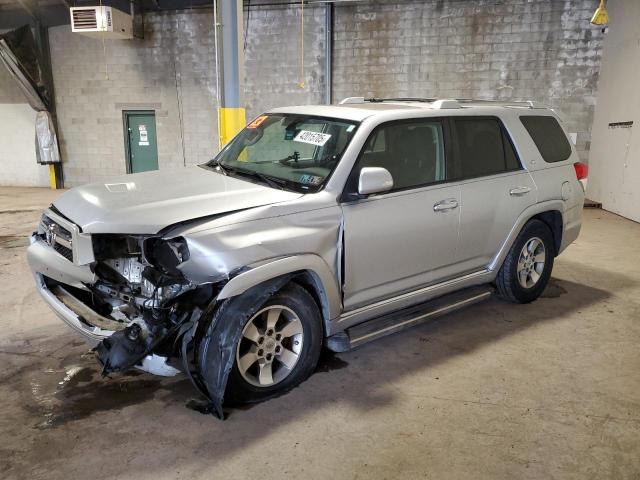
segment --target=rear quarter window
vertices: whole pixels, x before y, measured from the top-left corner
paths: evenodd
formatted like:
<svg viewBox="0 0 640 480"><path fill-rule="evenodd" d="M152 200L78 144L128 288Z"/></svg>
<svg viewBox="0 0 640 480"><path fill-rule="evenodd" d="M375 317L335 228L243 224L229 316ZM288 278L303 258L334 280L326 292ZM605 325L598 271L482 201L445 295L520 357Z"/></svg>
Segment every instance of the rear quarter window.
<svg viewBox="0 0 640 480"><path fill-rule="evenodd" d="M550 163L560 162L568 159L571 154L571 147L567 138L562 128L556 119L551 116L521 116L520 119L523 125L530 135L537 147L544 161Z"/></svg>

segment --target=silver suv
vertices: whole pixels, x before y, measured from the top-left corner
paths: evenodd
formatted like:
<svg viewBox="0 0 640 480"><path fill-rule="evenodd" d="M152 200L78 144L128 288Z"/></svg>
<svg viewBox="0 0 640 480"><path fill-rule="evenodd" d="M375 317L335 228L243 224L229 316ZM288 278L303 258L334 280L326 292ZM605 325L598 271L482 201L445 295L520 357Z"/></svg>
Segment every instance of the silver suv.
<svg viewBox="0 0 640 480"><path fill-rule="evenodd" d="M129 175L108 183L94 183L66 192L47 209L27 252L40 294L62 320L92 341L105 374L135 367L161 375L187 374L210 402L211 411L222 417L222 403L261 401L292 388L313 372L323 346L340 352L489 297L495 291L505 300L522 303L535 301L548 283L555 257L579 236L587 172L553 111L533 102L506 103L466 100L405 99L366 99L356 96L336 106L306 106L275 109L254 119L211 162L183 170Z"/></svg>

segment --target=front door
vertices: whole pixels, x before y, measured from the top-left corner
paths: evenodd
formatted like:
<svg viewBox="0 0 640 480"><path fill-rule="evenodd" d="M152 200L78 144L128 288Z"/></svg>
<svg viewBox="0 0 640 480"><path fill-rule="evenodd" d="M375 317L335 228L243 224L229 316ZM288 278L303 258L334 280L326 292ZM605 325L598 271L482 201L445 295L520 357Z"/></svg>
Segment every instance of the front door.
<svg viewBox="0 0 640 480"><path fill-rule="evenodd" d="M155 116L155 112L125 112L125 139L127 143L126 148L128 156L128 173L136 173L158 169L157 142Z"/></svg>
<svg viewBox="0 0 640 480"><path fill-rule="evenodd" d="M353 188L361 167L382 167L390 171L395 185L391 191L343 203L345 268L343 281L344 307L348 310L413 290L453 274L459 223L460 187L447 183L443 122L436 119L413 119L409 121L390 122L376 128L367 141L352 173L346 193Z"/></svg>

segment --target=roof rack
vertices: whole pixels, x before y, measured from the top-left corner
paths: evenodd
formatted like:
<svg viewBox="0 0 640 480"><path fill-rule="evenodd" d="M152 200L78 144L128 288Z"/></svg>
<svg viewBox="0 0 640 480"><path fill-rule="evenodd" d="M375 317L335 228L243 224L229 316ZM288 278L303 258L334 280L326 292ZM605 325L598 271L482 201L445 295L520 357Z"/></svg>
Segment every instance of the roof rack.
<svg viewBox="0 0 640 480"><path fill-rule="evenodd" d="M450 99L423 98L419 97L389 98L376 98L354 97L348 97L339 102L339 104L353 104L372 103L395 102L408 102L431 103L431 108L440 109L462 108L462 105L469 104L477 104L510 107L523 107L532 109L543 108L549 108L548 106L539 102L530 100L522 101L508 101L464 98Z"/></svg>
<svg viewBox="0 0 640 480"><path fill-rule="evenodd" d="M511 107L527 107L531 109L540 108L548 108L548 106L539 102L531 100L515 101L488 100L486 99L475 99L459 98L455 100L462 104L467 104L474 103L479 104L500 106Z"/></svg>
<svg viewBox="0 0 640 480"><path fill-rule="evenodd" d="M409 97L395 98L376 98L354 97L348 97L339 102L339 104L346 104L369 103L398 102L409 102L432 103L438 99L432 98Z"/></svg>

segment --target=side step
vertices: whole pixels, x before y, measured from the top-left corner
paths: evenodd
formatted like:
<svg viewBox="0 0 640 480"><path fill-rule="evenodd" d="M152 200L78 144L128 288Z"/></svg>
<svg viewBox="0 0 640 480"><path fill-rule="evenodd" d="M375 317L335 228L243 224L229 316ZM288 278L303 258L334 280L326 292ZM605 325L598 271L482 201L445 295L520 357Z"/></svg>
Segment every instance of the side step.
<svg viewBox="0 0 640 480"><path fill-rule="evenodd" d="M360 346L374 340L414 326L429 320L490 298L495 289L490 285L484 285L461 290L411 307L369 320L349 328L328 338L326 344L329 349L335 352L343 352Z"/></svg>

